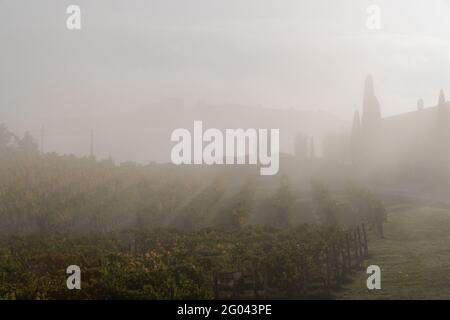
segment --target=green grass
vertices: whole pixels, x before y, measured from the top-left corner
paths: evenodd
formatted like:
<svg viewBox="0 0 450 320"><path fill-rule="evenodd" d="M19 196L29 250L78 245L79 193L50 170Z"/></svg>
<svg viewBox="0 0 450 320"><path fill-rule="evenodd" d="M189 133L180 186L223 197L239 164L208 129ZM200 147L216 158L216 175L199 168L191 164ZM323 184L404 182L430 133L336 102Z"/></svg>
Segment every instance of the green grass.
<svg viewBox="0 0 450 320"><path fill-rule="evenodd" d="M363 269L357 271L351 282L345 285L343 289L333 295L338 299L450 299L450 210L432 207L412 207L407 205L397 206L389 208L388 222L385 226L385 239L371 238L369 246L370 258L364 262ZM366 268L370 264L378 265L381 269L381 290L368 290L366 286L367 275Z"/></svg>

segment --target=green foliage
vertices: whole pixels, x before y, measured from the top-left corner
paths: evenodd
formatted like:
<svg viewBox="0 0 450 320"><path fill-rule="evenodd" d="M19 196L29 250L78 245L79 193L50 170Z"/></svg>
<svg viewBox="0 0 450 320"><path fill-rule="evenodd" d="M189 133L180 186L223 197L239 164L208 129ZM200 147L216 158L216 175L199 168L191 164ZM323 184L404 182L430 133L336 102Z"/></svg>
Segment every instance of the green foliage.
<svg viewBox="0 0 450 320"><path fill-rule="evenodd" d="M5 127L0 127L0 140L8 152L0 152L0 233L8 235L46 235L58 233L74 235L103 234L110 232L133 229L148 230L167 227L188 231L211 227L230 229L238 229L253 223L280 228L289 228L303 220L299 217L307 212L294 211L298 195L285 174L281 177L280 184L261 179L249 171L213 171L218 169L181 168L172 165L152 164L146 166L128 163L116 166L111 160L97 161L92 158L81 158L51 154L40 155L31 136L27 135L22 139L15 138L17 144L11 143L13 137ZM312 204L304 206L301 210L309 210L310 216L315 214L323 225L335 225L341 214L337 203L324 185L313 184L312 196L306 201Z"/></svg>
<svg viewBox="0 0 450 320"><path fill-rule="evenodd" d="M313 184L312 196L302 202L301 210L295 211L298 195L286 176L282 176L279 185L276 177L262 186L259 179L247 171L204 171L194 168L182 168L161 164L139 165L135 163L116 165L110 160L103 161L52 154L40 154L32 137L16 138L3 125L0 129L0 152L0 169L0 243L0 299L209 299L214 297L213 284L215 274L223 272L242 272L253 275L271 288L270 297L303 298L325 294L304 286L305 269L310 279L325 279L322 255L332 245L342 240L342 223L338 223L342 209L324 184ZM368 221L378 226L384 207L374 196L363 192L354 192L349 195L353 222ZM82 268L82 290L67 290L65 268L74 264ZM319 218L320 224L293 226L292 217L302 215L308 209Z"/></svg>
<svg viewBox="0 0 450 320"><path fill-rule="evenodd" d="M147 232L115 233L100 237L78 238L74 239L60 236L42 237L14 237L0 241L0 296L4 299L210 299L214 297L213 286L213 277L215 273L240 271L255 274L266 281L268 286L276 289L273 297L288 297L295 298L318 294L312 291L299 291L299 285L302 275L298 266L307 265L309 272L316 278L323 278L323 262L318 258L328 245L338 240L341 235L339 230L304 225L294 229L279 230L265 227L248 227L233 231L221 231L208 229L192 232L183 232L172 230L155 230ZM79 265L82 271L82 290L67 290L65 269L73 264Z"/></svg>

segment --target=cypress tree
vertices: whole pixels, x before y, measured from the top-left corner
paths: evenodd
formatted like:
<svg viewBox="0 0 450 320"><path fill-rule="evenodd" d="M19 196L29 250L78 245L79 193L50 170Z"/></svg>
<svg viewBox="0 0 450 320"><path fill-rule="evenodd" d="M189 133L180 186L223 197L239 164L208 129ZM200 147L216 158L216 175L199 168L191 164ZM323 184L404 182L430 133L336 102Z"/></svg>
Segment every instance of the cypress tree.
<svg viewBox="0 0 450 320"><path fill-rule="evenodd" d="M381 124L381 116L380 105L378 100L374 93L374 88L372 76L368 75L365 82L363 104L363 112L361 118L361 154L370 158L374 155L370 147L377 144L377 141L380 134Z"/></svg>

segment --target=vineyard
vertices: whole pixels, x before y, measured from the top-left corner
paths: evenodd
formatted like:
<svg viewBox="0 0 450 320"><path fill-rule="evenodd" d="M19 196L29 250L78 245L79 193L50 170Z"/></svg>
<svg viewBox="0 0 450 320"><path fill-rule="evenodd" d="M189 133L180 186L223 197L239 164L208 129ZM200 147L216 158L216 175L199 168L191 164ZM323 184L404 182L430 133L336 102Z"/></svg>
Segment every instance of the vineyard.
<svg viewBox="0 0 450 320"><path fill-rule="evenodd" d="M133 163L116 164L111 160L98 161L93 158L81 158L39 153L32 137L14 138L4 127L0 127L0 299L163 299L332 298L333 291L349 280L368 255L368 232L381 236L386 213L382 202L370 192L353 185L334 191L321 181L312 181L308 187L285 174L271 180L261 179L253 169L182 168L161 164L140 165ZM78 264L82 273L82 290L67 290L66 267Z"/></svg>
<svg viewBox="0 0 450 320"><path fill-rule="evenodd" d="M51 238L12 238L1 241L0 272L0 296L4 299L197 299L232 298L330 298L330 290L339 287L368 254L366 237L363 227L346 232L310 226L302 226L294 229L281 231L270 228L248 228L233 232L223 232L215 230L205 230L189 233L165 230L148 233L128 233L112 235L108 237L83 239ZM82 271L82 290L67 291L65 268L72 264L78 264Z"/></svg>

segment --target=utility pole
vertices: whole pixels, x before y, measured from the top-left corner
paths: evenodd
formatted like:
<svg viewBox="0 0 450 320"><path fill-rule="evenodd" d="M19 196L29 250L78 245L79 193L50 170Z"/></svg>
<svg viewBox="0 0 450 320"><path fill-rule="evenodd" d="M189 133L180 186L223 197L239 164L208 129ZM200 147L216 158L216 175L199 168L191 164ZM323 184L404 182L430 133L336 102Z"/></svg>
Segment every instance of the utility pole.
<svg viewBox="0 0 450 320"><path fill-rule="evenodd" d="M44 150L44 125L42 125L41 128L41 136L40 149L41 155L43 155L45 151Z"/></svg>
<svg viewBox="0 0 450 320"><path fill-rule="evenodd" d="M94 158L94 134L93 129L91 129L90 140L90 157L93 158Z"/></svg>

